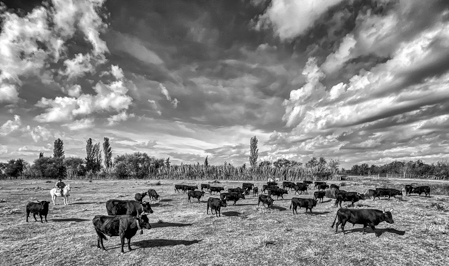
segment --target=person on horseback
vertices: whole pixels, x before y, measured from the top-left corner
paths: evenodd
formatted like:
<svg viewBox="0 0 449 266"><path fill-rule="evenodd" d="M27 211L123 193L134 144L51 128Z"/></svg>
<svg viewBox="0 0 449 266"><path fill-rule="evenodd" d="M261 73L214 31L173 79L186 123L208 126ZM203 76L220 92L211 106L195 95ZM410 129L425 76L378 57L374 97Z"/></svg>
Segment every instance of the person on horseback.
<svg viewBox="0 0 449 266"><path fill-rule="evenodd" d="M59 180L55 185L55 187L60 189L60 193L62 197L63 195L63 190L65 186L66 186L64 182L62 182L62 178L59 178Z"/></svg>

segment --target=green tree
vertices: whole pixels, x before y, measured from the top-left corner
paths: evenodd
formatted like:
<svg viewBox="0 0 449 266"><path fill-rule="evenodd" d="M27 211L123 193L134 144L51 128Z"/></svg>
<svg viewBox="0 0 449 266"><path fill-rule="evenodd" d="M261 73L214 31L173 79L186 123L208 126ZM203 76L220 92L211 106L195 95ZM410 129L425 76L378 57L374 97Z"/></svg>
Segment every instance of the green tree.
<svg viewBox="0 0 449 266"><path fill-rule="evenodd" d="M23 174L22 173L26 164L24 160L20 158L16 160L15 159L9 160L6 166L5 173L8 176L14 177L18 177Z"/></svg>
<svg viewBox="0 0 449 266"><path fill-rule="evenodd" d="M204 162L204 165L207 169L209 165L208 161L208 157L207 155Z"/></svg>
<svg viewBox="0 0 449 266"><path fill-rule="evenodd" d="M257 166L258 153L258 149L257 147L258 141L256 136L255 136L250 139L250 152L249 161L252 168L256 168Z"/></svg>
<svg viewBox="0 0 449 266"><path fill-rule="evenodd" d="M100 143L97 143L93 145L92 154L93 152L93 167L92 169L93 173L96 173L100 171L101 169L102 161L102 157L101 152Z"/></svg>
<svg viewBox="0 0 449 266"><path fill-rule="evenodd" d="M104 160L104 164L106 169L109 169L111 166L112 168L112 149L110 145L109 138L106 138L105 136L103 144Z"/></svg>

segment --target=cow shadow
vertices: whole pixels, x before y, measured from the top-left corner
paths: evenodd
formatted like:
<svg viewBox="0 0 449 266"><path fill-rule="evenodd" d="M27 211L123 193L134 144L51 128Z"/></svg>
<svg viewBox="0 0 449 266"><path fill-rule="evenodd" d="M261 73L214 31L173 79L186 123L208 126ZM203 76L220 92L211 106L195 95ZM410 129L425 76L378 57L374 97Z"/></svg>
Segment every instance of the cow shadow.
<svg viewBox="0 0 449 266"><path fill-rule="evenodd" d="M398 230L393 228L384 228L382 229L376 228L374 232L370 227L366 228L366 233L369 234L374 234L378 237L385 233L386 232L398 235L405 235L405 231ZM359 232L363 233L365 229L361 228L354 228L356 229L345 230L346 234L354 233Z"/></svg>
<svg viewBox="0 0 449 266"><path fill-rule="evenodd" d="M161 199L160 202L167 202L174 201L172 199Z"/></svg>
<svg viewBox="0 0 449 266"><path fill-rule="evenodd" d="M72 218L63 218L59 219L52 219L52 221L57 222L82 222L91 221L88 219Z"/></svg>
<svg viewBox="0 0 449 266"><path fill-rule="evenodd" d="M140 248L162 247L173 246L182 245L189 246L200 242L203 240L182 240L162 239L150 239L148 240L144 240L136 242L134 242L130 243L134 246L138 246Z"/></svg>
<svg viewBox="0 0 449 266"><path fill-rule="evenodd" d="M238 203L235 205L233 205L232 201L230 205L229 203L228 206L254 206L258 204L253 203L255 204L247 204L249 203L245 204L238 204Z"/></svg>
<svg viewBox="0 0 449 266"><path fill-rule="evenodd" d="M98 202L74 202L69 204L74 205L83 205L94 204L98 204Z"/></svg>
<svg viewBox="0 0 449 266"><path fill-rule="evenodd" d="M319 203L327 203L332 201L332 199L327 199L329 200L323 200L322 202L320 201Z"/></svg>
<svg viewBox="0 0 449 266"><path fill-rule="evenodd" d="M177 223L163 222L161 223L151 223L151 227L153 228L157 228L172 227L182 227L191 226L192 224Z"/></svg>
<svg viewBox="0 0 449 266"><path fill-rule="evenodd" d="M282 211L288 210L285 208L280 206L276 206L274 205L270 207L272 208L271 209Z"/></svg>
<svg viewBox="0 0 449 266"><path fill-rule="evenodd" d="M234 211L227 211L225 212L221 212L221 215L233 217L241 215L241 213Z"/></svg>
<svg viewBox="0 0 449 266"><path fill-rule="evenodd" d="M153 203L152 202L151 207L156 207L165 206L163 207L168 206L174 206L170 204L162 204L158 202L157 203Z"/></svg>
<svg viewBox="0 0 449 266"><path fill-rule="evenodd" d="M312 212L306 212L306 214L313 215L322 215L330 213L329 211L320 212L316 212L314 211Z"/></svg>

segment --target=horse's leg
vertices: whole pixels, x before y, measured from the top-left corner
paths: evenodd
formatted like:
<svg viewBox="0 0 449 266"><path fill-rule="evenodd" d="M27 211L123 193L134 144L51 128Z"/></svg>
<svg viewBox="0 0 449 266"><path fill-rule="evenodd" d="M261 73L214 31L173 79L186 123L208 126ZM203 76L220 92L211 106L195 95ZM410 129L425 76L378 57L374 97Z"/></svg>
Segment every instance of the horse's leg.
<svg viewBox="0 0 449 266"><path fill-rule="evenodd" d="M56 205L56 200L55 202L56 198L56 195L54 194L52 194L52 200L54 205Z"/></svg>

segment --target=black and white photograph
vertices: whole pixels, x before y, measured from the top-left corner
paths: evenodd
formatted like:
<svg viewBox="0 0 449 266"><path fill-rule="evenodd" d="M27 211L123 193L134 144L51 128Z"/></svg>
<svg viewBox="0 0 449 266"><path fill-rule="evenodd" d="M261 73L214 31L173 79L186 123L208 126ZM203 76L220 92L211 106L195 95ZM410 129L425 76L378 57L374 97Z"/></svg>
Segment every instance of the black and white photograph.
<svg viewBox="0 0 449 266"><path fill-rule="evenodd" d="M0 0L0 265L201 265L364 265L449 265L449 0Z"/></svg>

